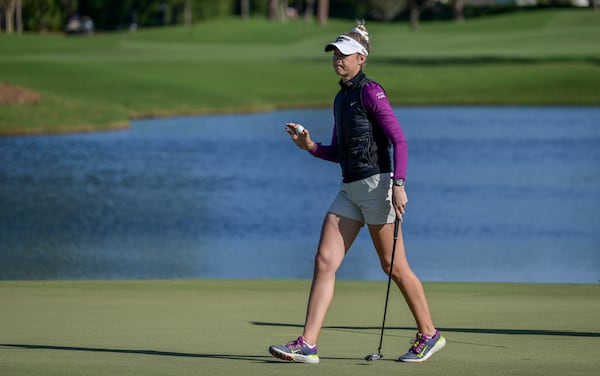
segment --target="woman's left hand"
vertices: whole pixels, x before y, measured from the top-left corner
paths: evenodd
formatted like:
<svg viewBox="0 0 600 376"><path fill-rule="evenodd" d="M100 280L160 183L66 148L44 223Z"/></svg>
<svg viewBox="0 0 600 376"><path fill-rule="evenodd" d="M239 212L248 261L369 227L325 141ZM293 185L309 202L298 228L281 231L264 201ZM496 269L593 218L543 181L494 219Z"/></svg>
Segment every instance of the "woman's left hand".
<svg viewBox="0 0 600 376"><path fill-rule="evenodd" d="M296 145L303 150L312 151L315 145L315 143L311 140L310 135L307 129L300 124L294 123L287 123L285 129L288 134Z"/></svg>
<svg viewBox="0 0 600 376"><path fill-rule="evenodd" d="M398 186L394 185L392 189L392 202L396 213L396 217L402 222L403 220L403 215L405 214L406 208L408 201L407 195L404 186Z"/></svg>

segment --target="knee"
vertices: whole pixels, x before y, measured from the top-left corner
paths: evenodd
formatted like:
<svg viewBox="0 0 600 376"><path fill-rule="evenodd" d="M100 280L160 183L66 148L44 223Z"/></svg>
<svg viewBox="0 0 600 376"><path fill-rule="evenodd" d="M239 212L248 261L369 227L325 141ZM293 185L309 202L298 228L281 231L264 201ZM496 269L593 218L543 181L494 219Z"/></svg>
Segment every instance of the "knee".
<svg viewBox="0 0 600 376"><path fill-rule="evenodd" d="M392 280L397 283L402 283L403 278L407 275L409 271L408 272L400 265L398 265L394 264L391 277ZM387 276L390 276L390 263L388 262L381 262L381 267L384 272Z"/></svg>
<svg viewBox="0 0 600 376"><path fill-rule="evenodd" d="M314 264L315 268L315 272L320 274L327 273L335 273L338 267L338 263L336 259L332 257L326 252L320 251L316 253Z"/></svg>

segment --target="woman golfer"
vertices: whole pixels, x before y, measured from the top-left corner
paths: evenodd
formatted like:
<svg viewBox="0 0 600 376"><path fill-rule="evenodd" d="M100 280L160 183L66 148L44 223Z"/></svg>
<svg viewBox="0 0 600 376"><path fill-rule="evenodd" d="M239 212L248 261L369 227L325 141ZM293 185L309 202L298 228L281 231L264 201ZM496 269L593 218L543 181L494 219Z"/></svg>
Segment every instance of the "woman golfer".
<svg viewBox="0 0 600 376"><path fill-rule="evenodd" d="M370 51L369 35L365 26L359 23L351 32L339 36L336 41L326 45L325 52L333 51L333 68L340 77L340 89L334 100L334 127L330 146L312 141L309 131L298 124L288 122L286 130L295 144L316 157L340 164L343 178L340 188L324 219L314 267L314 273L307 308L306 318L302 336L287 344L270 346L269 351L274 357L284 360L306 363L318 363L317 340L334 293L335 275L349 249L362 227L366 223L383 270L389 274L393 244L394 221L402 221L408 200L405 190L405 181L407 162L407 146L403 132L394 114L385 92L379 84L367 78L362 70ZM418 332L409 350L397 359L404 362L423 362L445 346L445 340L433 325L422 283L409 267L400 231L391 277L402 293L415 319ZM390 154L390 143L393 150Z"/></svg>

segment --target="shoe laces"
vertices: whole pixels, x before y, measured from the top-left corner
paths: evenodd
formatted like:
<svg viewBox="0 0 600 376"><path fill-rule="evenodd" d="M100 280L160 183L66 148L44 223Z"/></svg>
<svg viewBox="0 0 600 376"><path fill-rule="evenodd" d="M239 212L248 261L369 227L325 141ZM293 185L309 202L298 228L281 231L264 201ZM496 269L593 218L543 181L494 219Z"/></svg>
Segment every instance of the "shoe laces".
<svg viewBox="0 0 600 376"><path fill-rule="evenodd" d="M411 342L412 346L410 349L410 351L416 354L417 354L421 353L426 344L426 343L428 339L425 335L418 333L416 339L412 340Z"/></svg>
<svg viewBox="0 0 600 376"><path fill-rule="evenodd" d="M300 348L304 345L304 341L302 335L300 338L299 336L296 340L288 342L285 346L291 349L295 349Z"/></svg>

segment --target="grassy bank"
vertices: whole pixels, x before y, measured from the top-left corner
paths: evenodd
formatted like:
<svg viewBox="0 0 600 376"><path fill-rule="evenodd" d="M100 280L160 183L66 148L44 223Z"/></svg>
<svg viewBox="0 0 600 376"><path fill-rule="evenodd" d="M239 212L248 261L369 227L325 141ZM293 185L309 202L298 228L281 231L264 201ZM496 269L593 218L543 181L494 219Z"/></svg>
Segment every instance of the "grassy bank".
<svg viewBox="0 0 600 376"><path fill-rule="evenodd" d="M323 45L339 33L347 31L353 24L333 19L327 27L299 23L273 24L256 18L248 22L229 20L199 23L191 29L179 28L144 30L134 33L98 34L92 37L68 37L60 35L42 35L0 36L0 80L38 91L43 98L35 104L16 106L0 106L0 133L25 133L72 129L98 129L126 124L131 117L155 116L217 112L266 110L279 107L302 106L329 106L336 89L336 78L330 66L330 56L322 51ZM425 24L418 33L411 33L405 24L370 24L374 50L366 70L371 77L382 82L395 105L448 104L535 104L600 105L600 65L600 13L586 10L547 10L469 20L465 23L442 22Z"/></svg>
<svg viewBox="0 0 600 376"><path fill-rule="evenodd" d="M595 285L492 284L430 283L425 285L436 322L448 340L448 346L424 365L399 364L392 360L407 349L414 334L414 324L399 292L394 290L391 295L386 333L383 346L384 360L368 363L362 357L377 350L385 290L385 282L339 282L334 300L319 342L321 364L312 366L284 363L270 357L266 348L273 343L283 343L300 334L309 281L57 281L53 282L0 282L2 309L0 313L0 373L7 376L130 375L304 375L308 372L317 375L385 375L403 373L422 375L592 375L600 368L600 360L596 355L600 349L600 287Z"/></svg>

